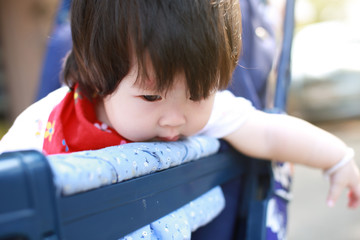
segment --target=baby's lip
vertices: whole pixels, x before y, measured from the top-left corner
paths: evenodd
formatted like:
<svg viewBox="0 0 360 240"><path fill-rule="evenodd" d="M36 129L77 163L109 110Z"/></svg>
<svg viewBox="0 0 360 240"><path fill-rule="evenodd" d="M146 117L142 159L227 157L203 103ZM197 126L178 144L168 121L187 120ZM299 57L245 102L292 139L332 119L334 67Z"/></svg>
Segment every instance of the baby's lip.
<svg viewBox="0 0 360 240"><path fill-rule="evenodd" d="M177 136L171 137L157 137L157 140L162 141L167 141L167 142L171 141L175 141L179 140L180 136L178 134Z"/></svg>

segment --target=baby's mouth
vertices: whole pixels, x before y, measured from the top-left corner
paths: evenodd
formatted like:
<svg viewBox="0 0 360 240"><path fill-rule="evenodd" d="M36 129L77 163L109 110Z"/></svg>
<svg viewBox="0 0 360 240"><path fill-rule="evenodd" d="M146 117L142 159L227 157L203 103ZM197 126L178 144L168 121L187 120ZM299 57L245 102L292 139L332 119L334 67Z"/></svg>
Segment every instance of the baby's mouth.
<svg viewBox="0 0 360 240"><path fill-rule="evenodd" d="M180 139L180 137L178 134L177 136L171 137L157 137L156 140L161 141L171 142L176 141Z"/></svg>

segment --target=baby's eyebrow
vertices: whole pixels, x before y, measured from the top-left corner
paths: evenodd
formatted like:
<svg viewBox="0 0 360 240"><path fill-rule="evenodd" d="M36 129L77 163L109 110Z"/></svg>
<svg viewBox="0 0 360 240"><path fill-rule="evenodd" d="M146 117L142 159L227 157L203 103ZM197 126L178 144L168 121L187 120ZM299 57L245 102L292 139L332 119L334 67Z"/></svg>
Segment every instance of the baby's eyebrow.
<svg viewBox="0 0 360 240"><path fill-rule="evenodd" d="M156 77L149 76L149 74L139 74L137 77L136 81L134 83L135 86L146 89L155 89L157 88L157 84Z"/></svg>
<svg viewBox="0 0 360 240"><path fill-rule="evenodd" d="M157 90L156 86L143 85L143 83L139 83L141 84L134 84L133 87L136 88L140 96L141 95L157 95L165 97L166 93L166 91L161 92L158 90Z"/></svg>
<svg viewBox="0 0 360 240"><path fill-rule="evenodd" d="M148 78L144 80L142 84L143 84L143 88L144 87L147 89L151 90L155 90L157 86L156 85L156 80L153 78Z"/></svg>

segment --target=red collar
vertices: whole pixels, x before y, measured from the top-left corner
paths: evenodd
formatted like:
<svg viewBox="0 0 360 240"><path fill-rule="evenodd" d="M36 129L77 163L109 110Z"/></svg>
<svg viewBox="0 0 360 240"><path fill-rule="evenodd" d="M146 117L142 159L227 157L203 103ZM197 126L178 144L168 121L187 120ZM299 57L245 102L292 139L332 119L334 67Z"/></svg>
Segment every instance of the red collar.
<svg viewBox="0 0 360 240"><path fill-rule="evenodd" d="M105 124L97 120L95 108L97 98L89 99L82 93L77 84L73 89L67 93L63 100L54 108L49 117L46 127L46 131L44 136L43 151L46 154L68 153L85 150L94 150L106 147L128 143L130 141L122 137L113 129Z"/></svg>

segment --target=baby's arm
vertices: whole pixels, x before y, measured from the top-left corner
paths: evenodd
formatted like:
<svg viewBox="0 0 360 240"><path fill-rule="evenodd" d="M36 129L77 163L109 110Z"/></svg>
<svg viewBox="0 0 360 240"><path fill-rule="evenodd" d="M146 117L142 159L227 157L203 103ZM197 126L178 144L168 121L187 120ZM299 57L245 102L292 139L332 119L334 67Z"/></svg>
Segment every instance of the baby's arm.
<svg viewBox="0 0 360 240"><path fill-rule="evenodd" d="M257 111L252 113L243 125L239 129L224 137L234 148L250 156L263 159L275 160L283 162L290 162L300 164L325 170L329 169L340 161L346 154L348 149L344 142L333 135L300 119L285 115L269 114ZM347 187L350 191L349 196L349 207L357 207L360 203L360 180L359 171L353 159L330 175L330 189L328 197L328 205L331 206L335 203L343 188Z"/></svg>

